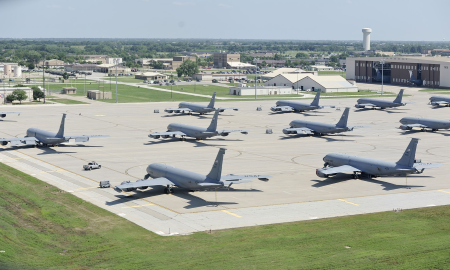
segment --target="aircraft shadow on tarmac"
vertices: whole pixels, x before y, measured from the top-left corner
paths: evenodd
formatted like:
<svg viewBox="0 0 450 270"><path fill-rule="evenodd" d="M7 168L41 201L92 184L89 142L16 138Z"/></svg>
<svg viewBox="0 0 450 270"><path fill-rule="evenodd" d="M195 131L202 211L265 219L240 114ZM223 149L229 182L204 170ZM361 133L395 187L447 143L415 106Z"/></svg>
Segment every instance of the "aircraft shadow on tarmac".
<svg viewBox="0 0 450 270"><path fill-rule="evenodd" d="M407 131L399 132L400 135L412 135L418 133L427 133L438 134L444 136L450 136L450 133L436 132L429 131L413 130L409 130Z"/></svg>
<svg viewBox="0 0 450 270"><path fill-rule="evenodd" d="M358 180L368 182L378 184L383 187L384 187L383 190L390 190L403 189L418 188L423 187L425 186L411 185L401 185L393 184L388 182L366 177L363 176L363 177ZM317 182L311 186L314 187L318 188L334 184L336 184L350 180L354 180L347 174L343 174L322 180L312 180L310 181ZM427 177L427 178L432 176L411 176L411 175L407 178Z"/></svg>
<svg viewBox="0 0 450 270"><path fill-rule="evenodd" d="M0 119L1 122L17 122L19 121L11 120L4 120Z"/></svg>
<svg viewBox="0 0 450 270"><path fill-rule="evenodd" d="M329 135L326 136L309 136L311 137L312 137L325 140L328 142L343 141L353 141L355 140L350 140L338 139L332 138L334 137L343 136L343 135L335 135L332 137ZM296 135L284 136L280 136L279 140L283 140L298 139L305 137L310 137L308 136L310 135L302 134L298 134ZM345 137L349 136L348 135L344 135L344 138Z"/></svg>
<svg viewBox="0 0 450 270"><path fill-rule="evenodd" d="M192 192L182 188L175 188L174 191L173 196L180 198L186 201L189 204L183 207L186 209L189 209L201 207L216 207L222 205L234 205L239 203L233 202L211 201L207 201L199 197L195 196L196 192ZM110 202L106 202L106 205L116 205L121 204L127 202L131 202L135 200L139 200L145 198L150 198L154 196L164 195L164 187L155 187L140 191L130 196L119 194L121 195L115 195L118 199L114 201ZM261 190L253 189L237 189L229 188L231 189L222 188L222 189L203 191L201 192L207 192L212 193L217 192L218 194L224 192L262 192Z"/></svg>
<svg viewBox="0 0 450 270"><path fill-rule="evenodd" d="M58 154L74 154L79 152L73 152L59 151L57 150L63 148L61 149L80 148L95 148L104 147L102 146L96 146L78 145L60 145L57 147L39 147L37 148L41 150L44 151L36 155Z"/></svg>
<svg viewBox="0 0 450 270"><path fill-rule="evenodd" d="M205 143L205 141L208 142L214 142L214 141L218 142L225 141L229 142L238 141L244 141L240 139L209 139L202 141L198 141L194 139L186 139L186 141L182 141L188 143L195 144L194 148L195 147L214 146L227 146L225 145L213 144ZM148 143L144 143L144 145L155 145L168 143L172 142L180 142L179 138L169 138L169 139L154 141L149 141Z"/></svg>
<svg viewBox="0 0 450 270"><path fill-rule="evenodd" d="M383 109L385 110L377 109L376 110L376 111L380 111L385 112L390 114L403 113L408 113L406 112L402 110L402 111L393 110L389 110ZM366 109L359 109L353 111L355 112L371 111L374 109L369 109L370 108Z"/></svg>
<svg viewBox="0 0 450 270"><path fill-rule="evenodd" d="M295 112L289 111L291 112L270 112L269 115L285 114L292 113L293 113L305 116L322 116L319 114L326 114L331 112L318 112L320 111L307 113L305 112Z"/></svg>
<svg viewBox="0 0 450 270"><path fill-rule="evenodd" d="M184 116L187 116L196 117L200 119L210 119L212 118L207 116L209 115L192 114L191 115L186 113L187 114L167 114L160 117L168 118ZM225 115L220 115L223 116Z"/></svg>

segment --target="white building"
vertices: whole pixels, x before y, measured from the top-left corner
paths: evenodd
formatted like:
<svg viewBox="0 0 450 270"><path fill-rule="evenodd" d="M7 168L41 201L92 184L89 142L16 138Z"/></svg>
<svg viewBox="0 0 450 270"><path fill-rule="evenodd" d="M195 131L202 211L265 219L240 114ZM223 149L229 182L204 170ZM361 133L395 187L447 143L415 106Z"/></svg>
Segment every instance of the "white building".
<svg viewBox="0 0 450 270"><path fill-rule="evenodd" d="M358 92L358 88L347 81L347 80L340 76L318 76L307 74L281 74L276 77L272 79L265 83L265 86L291 87L289 88L293 89L308 90L315 91L319 90L323 92Z"/></svg>
<svg viewBox="0 0 450 270"><path fill-rule="evenodd" d="M280 74L306 74L304 73L308 74L317 75L317 72L311 71L305 71L301 69L297 68L279 68L269 73L261 75L262 79L265 80L269 80L279 75Z"/></svg>
<svg viewBox="0 0 450 270"><path fill-rule="evenodd" d="M104 64L121 64L123 62L122 59L123 58L117 58L107 57L105 61L106 63Z"/></svg>
<svg viewBox="0 0 450 270"><path fill-rule="evenodd" d="M29 87L0 87L0 102L2 105L5 101L5 98L15 90L24 90L27 96L27 99L22 101L23 102L31 102L33 99L33 90Z"/></svg>
<svg viewBox="0 0 450 270"><path fill-rule="evenodd" d="M287 87L265 86L257 86L256 89L256 94L259 95L287 95L292 94L292 89L291 87ZM255 94L255 87L249 87L245 84L240 84L236 87L230 87L229 90L229 95L250 96L254 96Z"/></svg>

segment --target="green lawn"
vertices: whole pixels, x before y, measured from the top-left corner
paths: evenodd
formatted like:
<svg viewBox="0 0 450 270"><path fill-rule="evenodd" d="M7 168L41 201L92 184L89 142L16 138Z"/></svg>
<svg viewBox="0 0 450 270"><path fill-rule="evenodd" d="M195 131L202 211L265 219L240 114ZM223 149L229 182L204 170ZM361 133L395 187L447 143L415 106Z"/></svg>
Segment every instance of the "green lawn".
<svg viewBox="0 0 450 270"><path fill-rule="evenodd" d="M450 264L450 237L448 224L450 213L450 206L430 207L399 212L387 212L335 218L216 231L209 233L203 232L185 236L162 237L146 230L116 215L93 205L28 175L0 163L0 180L2 184L0 195L0 246L0 269L7 269L448 269Z"/></svg>
<svg viewBox="0 0 450 270"><path fill-rule="evenodd" d="M76 100L60 98L51 98L53 99L49 99L49 101L56 102L56 103L69 104L69 105L72 104L90 104L88 103Z"/></svg>
<svg viewBox="0 0 450 270"><path fill-rule="evenodd" d="M118 82L133 83L143 83L144 80L139 79L135 79L134 76L129 76L125 77L118 77L117 80ZM110 80L113 85L115 83L116 79L115 77L106 77L102 79L109 81L107 83L108 85Z"/></svg>
<svg viewBox="0 0 450 270"><path fill-rule="evenodd" d="M424 89L418 91L429 92L441 92L450 91L450 89L432 88L434 89Z"/></svg>
<svg viewBox="0 0 450 270"><path fill-rule="evenodd" d="M336 71L318 71L318 75L321 76L329 76L334 75L338 76L339 75L343 77L344 78L346 78L346 72Z"/></svg>
<svg viewBox="0 0 450 270"><path fill-rule="evenodd" d="M371 91L359 91L357 92L335 92L325 93L321 93L321 96L350 96L348 95L355 96L381 96L395 96L397 95L391 92L384 92L383 94ZM315 94L314 92L311 94Z"/></svg>

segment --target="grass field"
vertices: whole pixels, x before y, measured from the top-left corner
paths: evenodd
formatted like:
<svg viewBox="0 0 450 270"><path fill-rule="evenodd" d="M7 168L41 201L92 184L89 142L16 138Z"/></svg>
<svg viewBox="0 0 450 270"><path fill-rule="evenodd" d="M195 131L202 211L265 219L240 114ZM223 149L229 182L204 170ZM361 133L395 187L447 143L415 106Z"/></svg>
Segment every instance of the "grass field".
<svg viewBox="0 0 450 270"><path fill-rule="evenodd" d="M450 93L450 89L432 88L434 89L423 89L418 91L429 92L444 92L449 91Z"/></svg>
<svg viewBox="0 0 450 270"><path fill-rule="evenodd" d="M58 103L67 104L69 105L74 104L90 104L88 103L76 100L60 98L53 98L48 100L54 102Z"/></svg>
<svg viewBox="0 0 450 270"><path fill-rule="evenodd" d="M126 77L118 77L117 80L118 82L135 83L143 83L144 80L139 79L135 79L134 76L130 76ZM110 80L112 84L114 84L116 80L115 77L106 77L102 79L109 81L106 83L109 84Z"/></svg>
<svg viewBox="0 0 450 270"><path fill-rule="evenodd" d="M318 75L321 76L330 76L334 75L339 76L339 75L343 77L344 78L346 78L346 72L336 71L318 71Z"/></svg>
<svg viewBox="0 0 450 270"><path fill-rule="evenodd" d="M2 184L0 195L0 246L0 269L282 269L448 269L450 264L450 241L449 226L450 206L433 207L395 212L389 212L244 228L238 229L197 233L186 236L162 237L146 230L116 215L95 206L1 163L0 168L0 180Z"/></svg>

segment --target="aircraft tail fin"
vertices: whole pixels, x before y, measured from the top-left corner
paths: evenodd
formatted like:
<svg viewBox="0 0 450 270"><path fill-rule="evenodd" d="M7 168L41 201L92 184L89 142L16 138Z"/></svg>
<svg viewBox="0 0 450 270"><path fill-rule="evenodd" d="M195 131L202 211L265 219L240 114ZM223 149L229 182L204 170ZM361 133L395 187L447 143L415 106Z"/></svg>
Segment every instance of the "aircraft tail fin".
<svg viewBox="0 0 450 270"><path fill-rule="evenodd" d="M314 99L310 105L313 106L319 106L320 93L322 92L318 91Z"/></svg>
<svg viewBox="0 0 450 270"><path fill-rule="evenodd" d="M402 98L404 90L405 89L401 89L396 98L393 102L396 103L400 103L402 102Z"/></svg>
<svg viewBox="0 0 450 270"><path fill-rule="evenodd" d="M219 110L216 110L213 117L211 122L208 128L207 127L207 131L212 132L212 131L216 131L217 129L217 124L219 112Z"/></svg>
<svg viewBox="0 0 450 270"><path fill-rule="evenodd" d="M412 71L410 70L409 72L410 76L410 80L413 81L417 80L416 79L415 76L414 76Z"/></svg>
<svg viewBox="0 0 450 270"><path fill-rule="evenodd" d="M212 96L211 100L207 107L210 108L214 108L215 103L215 99L216 93L215 91Z"/></svg>
<svg viewBox="0 0 450 270"><path fill-rule="evenodd" d="M63 114L59 130L56 135L56 137L60 137L60 138L64 137L64 133L65 121L66 115L64 112Z"/></svg>
<svg viewBox="0 0 450 270"><path fill-rule="evenodd" d="M220 148L211 170L207 176L207 178L211 179L218 182L219 180L220 182L222 171L223 159L226 149L224 148Z"/></svg>
<svg viewBox="0 0 450 270"><path fill-rule="evenodd" d="M336 126L341 127L347 127L347 124L349 113L350 108L346 107L339 121L336 125Z"/></svg>
<svg viewBox="0 0 450 270"><path fill-rule="evenodd" d="M407 166L409 167L413 167L415 159L416 150L419 139L417 138L412 138L409 144L400 160L396 163L399 165Z"/></svg>

